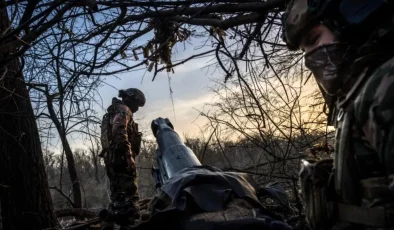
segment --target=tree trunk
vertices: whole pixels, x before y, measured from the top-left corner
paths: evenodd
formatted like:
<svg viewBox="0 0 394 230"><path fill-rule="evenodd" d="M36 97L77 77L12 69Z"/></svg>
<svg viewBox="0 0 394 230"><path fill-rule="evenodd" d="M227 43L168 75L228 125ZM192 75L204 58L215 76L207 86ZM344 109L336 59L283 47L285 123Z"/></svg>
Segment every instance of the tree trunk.
<svg viewBox="0 0 394 230"><path fill-rule="evenodd" d="M51 99L50 95L46 95L47 97L47 103L48 109L51 119L55 125L56 128L59 134L63 147L65 155L66 155L67 163L70 179L72 183L73 191L73 202L74 208L82 208L82 195L81 190L80 183L75 165L75 163L73 153L67 139L64 129L61 124L55 113L53 106L52 97Z"/></svg>
<svg viewBox="0 0 394 230"><path fill-rule="evenodd" d="M99 150L98 146L96 149L92 148L90 150L92 157L92 161L95 171L95 178L98 183L100 183L100 181L98 173L98 161L97 154Z"/></svg>
<svg viewBox="0 0 394 230"><path fill-rule="evenodd" d="M67 161L67 164L70 177L72 184L73 190L73 194L74 208L82 208L82 196L80 183L75 165L75 163L73 153L69 145L68 141L66 137L60 139L62 139L63 148L64 148Z"/></svg>
<svg viewBox="0 0 394 230"><path fill-rule="evenodd" d="M11 230L16 229L36 229L38 230L57 227L58 223L53 208L51 196L49 191L48 184L37 126L29 96L21 71L21 66L18 60L15 60L6 66L0 66L0 197L1 203L2 225L3 229ZM0 32L3 32L9 26L9 21L6 8L0 7ZM0 6L5 4L5 0L0 0ZM2 61L4 57L0 57L0 65Z"/></svg>

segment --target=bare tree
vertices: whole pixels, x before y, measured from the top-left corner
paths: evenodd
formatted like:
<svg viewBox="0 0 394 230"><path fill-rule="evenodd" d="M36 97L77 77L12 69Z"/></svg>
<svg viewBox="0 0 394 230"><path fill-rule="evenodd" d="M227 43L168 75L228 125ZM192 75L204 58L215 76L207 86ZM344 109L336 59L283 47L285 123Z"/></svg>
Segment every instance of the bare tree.
<svg viewBox="0 0 394 230"><path fill-rule="evenodd" d="M28 92L25 86L22 74L22 67L19 59L15 58L0 67L0 101L1 99L0 113L0 191L2 222L3 229L32 229L53 228L58 224L53 211L52 202L48 188L47 177L43 163L43 159L38 132ZM4 35L10 26L4 0L0 1L0 33ZM8 51L15 52L15 48ZM0 62L4 62L2 58Z"/></svg>
<svg viewBox="0 0 394 230"><path fill-rule="evenodd" d="M129 2L122 1L98 2L94 9L90 6L81 3L86 1L68 1L64 0L56 1L15 1L9 0L7 7L15 14L12 18L14 28L0 37L0 54L7 53L10 47L18 48L18 52L11 54L10 58L20 56L44 39L54 35L49 29L56 25L62 24L55 33L65 32L74 35L68 40L73 40L76 47L80 49L90 49L91 55L77 61L89 68L82 71L85 75L107 75L133 69L147 65L149 71L155 69L155 73L165 70L172 71L174 67L196 57L216 52L216 46L207 51L193 55L185 60L173 63L171 57L172 49L175 44L193 38L208 38L213 36L221 40L229 38L240 45L242 49L239 53L239 58L244 59L251 42L259 39L263 44L267 44L265 40L258 37L261 27L273 23L271 13L277 14L285 7L285 0L253 1L234 1L222 0L212 1L200 0L191 2L187 1L152 1ZM113 63L119 64L112 68L103 70L103 69ZM220 45L218 50L224 50L224 46ZM33 17L32 12L36 12ZM252 26L256 24L256 29ZM160 66L161 62L165 66Z"/></svg>
<svg viewBox="0 0 394 230"><path fill-rule="evenodd" d="M22 66L15 68L15 72L32 68L38 65L46 73L36 72L28 80L29 86L37 92L37 101L34 101L37 117L50 117L62 141L68 164L73 164L66 137L68 131L86 124L73 120L79 105L68 95L79 94L75 89L77 83L94 81L99 76L106 76L142 68L152 72L153 79L162 71L175 72L177 66L199 57L212 57L212 62L208 67L223 75L227 83L223 89L230 95L223 98L223 103L216 105L220 112L203 114L211 120L213 130L208 142L215 138L221 150L219 133L227 129L243 137L245 146L252 144L260 148L261 153L258 157L264 158L277 175L293 178L293 173L287 172L290 166L286 164L286 159L302 157L298 153L297 138L309 138L308 133L312 133L309 123L307 130L303 121L300 100L302 87L297 87L291 82L283 80L297 78L304 82L306 75L299 64L303 56L299 53L288 53L280 40L280 17L285 5L286 0L250 1L207 0L185 1L100 1L95 5L82 4L87 1L49 0L38 0L26 1L2 0L0 6L1 11L10 13L10 24L3 27L0 36L0 64L2 69L22 56ZM174 60L172 56L173 48L185 42L192 42L206 40L199 51L182 60ZM29 104L28 112L32 115L29 99L24 101L18 97L10 99L10 95L14 95L12 90L3 92L0 98L22 104ZM18 83L9 81L8 89L15 89L26 92L24 80L21 76ZM39 51L40 47L50 51L43 56ZM250 156L256 168L260 160ZM35 133L37 129L34 123L28 127ZM246 170L240 166L231 165L232 169ZM78 178L72 176L76 191ZM248 172L259 173L267 177L267 173L255 172L247 168ZM50 123L40 129L52 128ZM273 174L268 172L268 178L273 178ZM42 108L43 101L48 108ZM86 91L80 95L89 95ZM11 112L18 112L12 107ZM74 201L78 202L78 198L74 197ZM219 96L224 91L218 91ZM54 59L49 61L48 56ZM5 164L11 165L8 160ZM90 80L78 80L85 78Z"/></svg>
<svg viewBox="0 0 394 230"><path fill-rule="evenodd" d="M75 165L73 153L68 139L75 137L81 140L83 139L98 138L97 127L101 122L92 106L101 103L96 99L99 94L97 89L100 85L101 81L98 77L83 77L76 71L71 73L69 69L76 70L82 68L76 61L79 57L88 55L86 51L77 51L72 42L64 42L65 39L69 39L72 35L65 33L56 33L55 29L51 28L52 36L50 39L44 39L34 47L29 50L25 56L26 64L24 72L26 77L27 85L31 92L31 96L35 111L39 124L43 124L50 129L54 126L61 141L65 156L66 156L68 170L72 185L73 200L72 204L74 208L82 208L82 195L80 183ZM57 27L61 27L64 25L60 22ZM60 189L62 189L62 181L60 181ZM68 59L75 61L71 63ZM46 123L49 119L50 123Z"/></svg>
<svg viewBox="0 0 394 230"><path fill-rule="evenodd" d="M95 179L97 183L99 183L101 182L99 176L99 170L98 166L100 162L99 155L101 151L101 148L98 142L96 142L96 145L89 148L89 151L91 155L92 163L94 167L95 175Z"/></svg>
<svg viewBox="0 0 394 230"><path fill-rule="evenodd" d="M70 197L70 194L65 190L60 190L57 184L61 176L61 158L58 154L54 154L50 152L45 152L45 163L47 163L48 178L51 189L56 214L60 213L64 216L68 216L65 214L68 212L74 216L79 217L83 215L75 215L76 212L84 210L89 211L98 211L108 205L109 199L107 193L109 189L109 184L105 179L106 174L103 162L97 162L97 168L95 166L90 152L84 149L73 149L75 162L75 166L81 182L81 186L83 201L83 208L73 208L73 201ZM63 181L68 183L72 181L68 178L64 178ZM96 175L103 179L97 182ZM66 168L64 173L68 173L68 169ZM75 212L71 210L76 210Z"/></svg>
<svg viewBox="0 0 394 230"><path fill-rule="evenodd" d="M206 160L213 157L212 163L226 170L244 172L253 175L259 185L263 186L269 182L278 181L284 185L294 203L292 214L298 214L299 225L305 227L302 214L303 210L298 195L298 175L301 158L330 157L333 150L330 144L333 137L333 132L327 128L327 117L323 109L325 104L318 90L313 82L305 83L311 73L293 56L286 53L276 52L275 55L267 55L267 61L245 63L248 67L248 72L239 70L242 62L231 62L236 78L230 79L225 83L217 82L217 86L212 89L217 98L200 115L210 120L205 130L210 130L212 138L208 139L205 146L210 145L222 153L220 158L216 156L210 156L205 147L200 155ZM230 59L234 58L229 54ZM216 162L220 162L219 166Z"/></svg>

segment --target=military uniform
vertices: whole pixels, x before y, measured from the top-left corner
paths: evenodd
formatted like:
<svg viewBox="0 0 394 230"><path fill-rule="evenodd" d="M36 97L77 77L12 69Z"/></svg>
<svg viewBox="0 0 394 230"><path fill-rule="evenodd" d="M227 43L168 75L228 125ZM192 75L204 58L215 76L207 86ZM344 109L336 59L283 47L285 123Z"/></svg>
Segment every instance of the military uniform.
<svg viewBox="0 0 394 230"><path fill-rule="evenodd" d="M326 160L311 164L305 163L300 173L301 188L307 219L313 229L394 229L394 49L393 40L394 16L391 4L384 1L332 1L326 0L311 2L304 0L293 0L289 6L284 17L285 40L290 50L298 49L305 34L320 23L328 28L340 39L332 43L320 46L305 55L305 63L327 94L335 96L336 137L335 156L333 162ZM359 36L353 36L359 32Z"/></svg>
<svg viewBox="0 0 394 230"><path fill-rule="evenodd" d="M354 87L354 95L350 95L345 99L338 102L339 111L337 121L336 151L334 161L333 187L335 188L338 216L339 222L347 222L357 224L351 228L363 229L362 225L366 228L394 228L394 147L394 91L389 91L394 89L394 58L391 58L375 70L369 72L367 67L358 80L358 85ZM339 224L344 227L344 223Z"/></svg>
<svg viewBox="0 0 394 230"><path fill-rule="evenodd" d="M102 150L100 157L104 157L105 166L110 183L111 197L111 202L107 209L102 210L99 215L102 220L101 229L106 230L113 229L115 224L122 226L126 226L134 223L140 216L140 212L137 202L139 198L137 183L137 172L134 158L139 154L142 137L142 133L138 132L138 124L134 122L133 113L137 112L139 108L144 106L146 100L144 94L139 90L135 88L131 88L124 90L119 90L119 96L122 100L113 97L111 105L107 108L107 113L103 116L101 128L101 138Z"/></svg>
<svg viewBox="0 0 394 230"><path fill-rule="evenodd" d="M103 154L107 175L110 180L111 200L114 200L118 192L124 192L127 198L137 201L139 196L138 194L137 181L137 173L134 160L137 154L133 151L132 152L134 140L138 134L134 128L135 124L133 120L133 115L129 108L120 100L113 97L111 106L108 109L110 128L107 130L110 141L108 141L108 146L102 146L107 151Z"/></svg>

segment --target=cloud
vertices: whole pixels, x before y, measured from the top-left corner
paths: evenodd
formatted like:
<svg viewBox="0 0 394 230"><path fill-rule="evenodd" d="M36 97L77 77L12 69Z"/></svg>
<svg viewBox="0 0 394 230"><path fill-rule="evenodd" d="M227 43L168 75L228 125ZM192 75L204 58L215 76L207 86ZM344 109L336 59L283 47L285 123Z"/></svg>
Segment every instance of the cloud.
<svg viewBox="0 0 394 230"><path fill-rule="evenodd" d="M103 116L113 97L117 97L119 89L134 88L138 88L143 91L146 97L146 105L135 114L135 117L142 128L149 129L151 121L159 117L166 117L170 119L176 130L181 135L186 134L191 136L200 134L200 127L204 125L207 121L200 117L196 120L199 114L198 110L202 108L204 104L212 101L212 95L209 91L209 87L215 84L209 78L220 78L220 75L213 75L204 68L212 58L212 56L206 56L204 57L191 60L174 68L174 73L161 72L157 75L155 80L152 82L153 73L147 72L147 69L141 69L111 76L107 76L104 80L105 84L99 90L100 95L95 96L102 105L97 105L93 108L98 112L99 119ZM183 44L177 44L176 49L173 54L172 58L174 63L181 61L197 53L204 52L213 48L208 46L195 51L194 46L188 45L184 49ZM71 147L74 148L85 148L89 146L78 136L68 137ZM61 149L61 145L59 141L55 140L51 142L57 146L56 152ZM193 44L200 44L197 39ZM204 45L204 41L199 42Z"/></svg>
<svg viewBox="0 0 394 230"><path fill-rule="evenodd" d="M110 104L113 97L117 97L118 89L124 89L134 87L141 89L144 93L147 101L145 106L141 108L135 115L135 117L141 128L150 133L150 123L158 117L169 118L173 124L176 132L182 136L186 134L190 136L195 136L200 134L200 128L208 121L199 116L199 112L206 103L212 102L213 96L208 87L214 84L210 79L211 76L206 74L206 71L201 69L205 64L198 60L193 60L182 65L175 69L175 74L170 73L168 78L167 73L160 73L152 83L151 79L152 73L147 73L142 81L145 71L142 70L130 73L121 74L116 77L107 77L106 83L110 84L99 89L100 95L103 100L103 109L99 106L95 107L100 118L104 115L106 109ZM72 148L86 148L87 144L80 138L69 138ZM170 93L170 86L173 93Z"/></svg>
<svg viewBox="0 0 394 230"><path fill-rule="evenodd" d="M150 139L154 138L150 129L150 125L153 120L159 117L168 118L172 123L176 132L182 137L185 135L192 136L196 136L200 135L202 127L206 124L207 120L203 117L199 117L199 110L207 103L212 102L213 95L208 93L196 98L183 100L181 99L174 100L174 110L171 100L163 100L154 102L148 110L143 108L135 114L135 117L137 122L143 130L146 135L145 137ZM69 138L68 139L73 149L77 148L81 148L85 149L90 147L90 143L86 143L80 138Z"/></svg>
<svg viewBox="0 0 394 230"><path fill-rule="evenodd" d="M213 97L211 93L206 92L206 93L194 98L188 98L184 99L174 98L174 101L168 100L162 100L154 102L150 109L145 110L141 110L140 113L136 113L136 119L143 119L142 121L148 124L154 119L159 118L157 117L169 118L173 124L177 132L182 133L194 134L200 132L198 126L204 125L206 121L200 118L196 120L199 115L199 111L207 103L211 102Z"/></svg>

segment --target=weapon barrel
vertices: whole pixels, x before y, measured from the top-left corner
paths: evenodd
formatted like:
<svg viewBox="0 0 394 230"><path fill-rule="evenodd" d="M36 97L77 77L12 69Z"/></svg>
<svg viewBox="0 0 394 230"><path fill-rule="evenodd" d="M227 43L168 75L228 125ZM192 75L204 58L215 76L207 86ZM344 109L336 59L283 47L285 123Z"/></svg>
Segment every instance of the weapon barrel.
<svg viewBox="0 0 394 230"><path fill-rule="evenodd" d="M182 169L194 166L200 166L201 164L192 150L184 144L178 134L174 130L173 126L170 121L166 117L165 119L160 117L152 121L151 128L154 135L157 141L159 148L156 154L157 156L157 160L162 176L162 180L164 183L169 179L176 173Z"/></svg>

